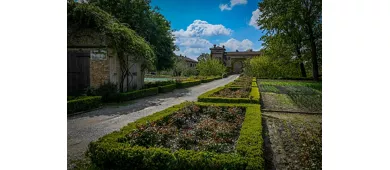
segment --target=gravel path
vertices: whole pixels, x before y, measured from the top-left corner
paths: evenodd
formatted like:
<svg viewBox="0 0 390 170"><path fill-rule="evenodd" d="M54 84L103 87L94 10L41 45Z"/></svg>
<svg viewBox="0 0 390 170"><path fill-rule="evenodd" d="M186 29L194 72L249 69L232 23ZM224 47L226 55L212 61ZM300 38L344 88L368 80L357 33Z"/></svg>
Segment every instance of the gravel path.
<svg viewBox="0 0 390 170"><path fill-rule="evenodd" d="M78 115L72 117L68 117L67 124L67 147L68 169L70 164L70 160L74 160L82 158L84 153L87 149L89 143L107 134L117 130L131 122L143 117L165 109L174 105L179 104L185 101L196 101L198 96L205 92L224 85L232 81L238 77L238 75L233 75L226 78L213 81L208 83L204 83L200 85L184 89L177 89L172 92L160 94L153 96L135 100L128 105L116 107L108 107Z"/></svg>

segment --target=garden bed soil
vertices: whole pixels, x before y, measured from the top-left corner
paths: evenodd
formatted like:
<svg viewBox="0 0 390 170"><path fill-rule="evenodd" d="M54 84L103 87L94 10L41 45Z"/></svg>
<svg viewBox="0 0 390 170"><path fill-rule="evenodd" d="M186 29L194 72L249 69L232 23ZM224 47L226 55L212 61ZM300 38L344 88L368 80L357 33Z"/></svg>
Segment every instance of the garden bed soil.
<svg viewBox="0 0 390 170"><path fill-rule="evenodd" d="M322 121L322 115L291 114L267 112L263 112L264 141L265 139L264 147L266 158L266 169L294 169L298 170L305 169L321 169L322 165L322 127L321 129Z"/></svg>

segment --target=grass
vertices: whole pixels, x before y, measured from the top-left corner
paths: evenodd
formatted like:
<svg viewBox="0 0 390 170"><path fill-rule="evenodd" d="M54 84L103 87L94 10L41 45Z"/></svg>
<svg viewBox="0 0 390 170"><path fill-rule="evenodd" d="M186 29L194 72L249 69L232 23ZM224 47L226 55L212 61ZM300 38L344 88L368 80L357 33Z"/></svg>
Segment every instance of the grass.
<svg viewBox="0 0 390 170"><path fill-rule="evenodd" d="M280 92L278 88L275 87L277 86L271 85L260 85L260 91L263 92L267 92L278 93Z"/></svg>

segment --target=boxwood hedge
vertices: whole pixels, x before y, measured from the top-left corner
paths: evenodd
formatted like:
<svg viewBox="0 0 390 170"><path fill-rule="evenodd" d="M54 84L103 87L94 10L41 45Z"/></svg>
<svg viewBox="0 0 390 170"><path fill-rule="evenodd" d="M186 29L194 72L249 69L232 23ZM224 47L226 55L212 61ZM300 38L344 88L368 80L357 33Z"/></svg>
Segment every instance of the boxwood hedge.
<svg viewBox="0 0 390 170"><path fill-rule="evenodd" d="M258 87L256 82L252 82L252 85L250 94L248 98L236 98L218 97L211 97L209 96L225 88L240 88L238 87L226 86L217 88L204 93L198 97L198 101L202 102L206 102L225 103L259 103L260 101L260 95Z"/></svg>
<svg viewBox="0 0 390 170"><path fill-rule="evenodd" d="M103 137L96 141L89 144L87 155L95 166L104 169L193 169L264 169L264 163L262 147L263 145L261 120L260 105L256 104L230 104L224 103L214 104L197 102L198 105L207 106L213 105L226 107L230 106L245 107L246 111L245 117L236 146L236 152L230 153L219 153L203 151L185 150L182 149L174 152L167 148L157 148L153 147L147 148L139 146L132 146L127 143L122 143L127 135L140 124L157 120L167 116L180 109L186 106L189 102L185 102L168 108L164 110L140 119L123 127L120 131L116 131Z"/></svg>
<svg viewBox="0 0 390 170"><path fill-rule="evenodd" d="M101 96L86 96L88 97L84 97L77 99L73 100L69 100L67 103L67 114L76 113L76 112L85 111L96 108L100 106L101 106Z"/></svg>
<svg viewBox="0 0 390 170"><path fill-rule="evenodd" d="M177 88L184 88L193 86L201 84L201 80L197 80L193 81L189 81L177 82Z"/></svg>
<svg viewBox="0 0 390 170"><path fill-rule="evenodd" d="M171 85L159 86L158 88L158 92L161 93L169 92L173 91L176 87L176 84L169 84Z"/></svg>
<svg viewBox="0 0 390 170"><path fill-rule="evenodd" d="M120 101L125 101L132 100L143 97L150 96L158 94L158 87L152 87L154 88L143 89L129 92L125 93L120 93L119 98Z"/></svg>

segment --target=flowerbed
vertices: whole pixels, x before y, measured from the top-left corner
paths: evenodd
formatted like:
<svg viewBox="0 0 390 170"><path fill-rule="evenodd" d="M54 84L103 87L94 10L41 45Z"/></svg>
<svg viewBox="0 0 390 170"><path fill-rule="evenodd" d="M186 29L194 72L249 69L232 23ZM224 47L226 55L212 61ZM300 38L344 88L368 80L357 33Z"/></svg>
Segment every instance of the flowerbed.
<svg viewBox="0 0 390 170"><path fill-rule="evenodd" d="M232 98L249 98L250 90L252 89L248 88L225 88L221 90L214 93L209 96L213 97L217 97Z"/></svg>
<svg viewBox="0 0 390 170"><path fill-rule="evenodd" d="M130 143L131 146L158 147L170 148L172 151L176 151L180 149L189 149L199 151L210 151L227 153L234 150L234 145L238 137L242 122L243 122L244 118L245 109L237 107L200 106L196 105L192 103L178 111L174 112L172 115L168 116L163 119L148 123L139 126L126 136L126 142Z"/></svg>
<svg viewBox="0 0 390 170"><path fill-rule="evenodd" d="M260 94L256 82L251 82L255 84L255 86L250 87L246 88L231 86L220 87L202 94L198 97L198 101L202 102L206 102L227 103L259 103L260 99Z"/></svg>
<svg viewBox="0 0 390 170"><path fill-rule="evenodd" d="M182 103L138 120L125 126L121 130L107 135L94 142L89 145L88 154L93 164L102 169L263 169L264 163L262 150L263 140L261 134L262 131L261 122L260 106L255 104L221 104L199 103Z"/></svg>

